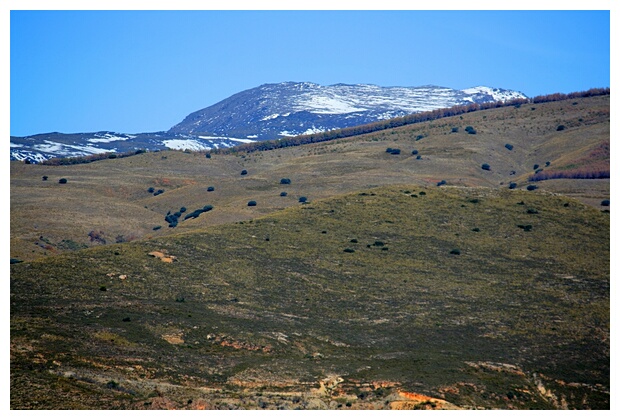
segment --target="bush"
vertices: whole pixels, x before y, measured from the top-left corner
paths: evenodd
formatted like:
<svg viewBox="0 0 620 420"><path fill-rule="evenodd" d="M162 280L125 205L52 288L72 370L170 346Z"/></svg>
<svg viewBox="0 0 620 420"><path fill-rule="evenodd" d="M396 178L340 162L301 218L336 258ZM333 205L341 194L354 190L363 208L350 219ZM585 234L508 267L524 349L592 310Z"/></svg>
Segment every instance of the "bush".
<svg viewBox="0 0 620 420"><path fill-rule="evenodd" d="M441 181L437 183L437 186L441 186L446 184L446 181L445 180L441 180Z"/></svg>
<svg viewBox="0 0 620 420"><path fill-rule="evenodd" d="M287 178L283 178L280 180L280 184L282 184L286 185L291 184L291 180Z"/></svg>
<svg viewBox="0 0 620 420"><path fill-rule="evenodd" d="M425 135L417 135L415 139L417 141L418 141L425 137Z"/></svg>
<svg viewBox="0 0 620 420"><path fill-rule="evenodd" d="M241 171L241 175L247 175L248 171L247 173L247 169L246 171L245 169Z"/></svg>
<svg viewBox="0 0 620 420"><path fill-rule="evenodd" d="M155 191L154 187L149 187L147 190L147 192L152 194L152 193L156 192Z"/></svg>
<svg viewBox="0 0 620 420"><path fill-rule="evenodd" d="M461 251L457 248L450 250L450 254L455 255L460 255L461 253Z"/></svg>
<svg viewBox="0 0 620 420"><path fill-rule="evenodd" d="M537 189L538 187L535 185L528 185L526 189L529 191L532 191Z"/></svg>
<svg viewBox="0 0 620 420"><path fill-rule="evenodd" d="M550 161L546 161L548 162L545 162L545 167L546 167L550 166L551 162Z"/></svg>
<svg viewBox="0 0 620 420"><path fill-rule="evenodd" d="M256 206L257 204L257 202L253 200L249 201L247 205L250 206Z"/></svg>
<svg viewBox="0 0 620 420"><path fill-rule="evenodd" d="M421 160L422 159L421 155L417 155L416 158L416 160Z"/></svg>
<svg viewBox="0 0 620 420"><path fill-rule="evenodd" d="M299 202L302 203L308 202L307 201L307 197L303 196L299 198Z"/></svg>
<svg viewBox="0 0 620 420"><path fill-rule="evenodd" d="M491 169L489 164L487 163L485 163L481 165L481 167L483 170L490 171L490 169Z"/></svg>
<svg viewBox="0 0 620 420"><path fill-rule="evenodd" d="M211 154L210 153L206 153L205 156L208 160L209 159L211 158Z"/></svg>
<svg viewBox="0 0 620 420"><path fill-rule="evenodd" d="M208 192L210 192L214 191L214 187L213 186L209 186L207 189Z"/></svg>
<svg viewBox="0 0 620 420"><path fill-rule="evenodd" d="M155 231L161 229L161 225L160 225L153 227L154 232Z"/></svg>
<svg viewBox="0 0 620 420"><path fill-rule="evenodd" d="M604 200L601 201L601 206L610 206L610 200L608 199Z"/></svg>
<svg viewBox="0 0 620 420"><path fill-rule="evenodd" d="M65 184L67 183L67 179L66 178L62 178L60 179L59 180L59 184Z"/></svg>
<svg viewBox="0 0 620 420"><path fill-rule="evenodd" d="M556 131L563 131L566 127L563 125L559 125L556 129Z"/></svg>
<svg viewBox="0 0 620 420"><path fill-rule="evenodd" d="M390 154L395 155L399 155L401 152L401 150L399 149L392 149L392 152L391 150Z"/></svg>
<svg viewBox="0 0 620 420"><path fill-rule="evenodd" d="M511 189L515 189L517 187L517 183L513 182L510 183L508 188Z"/></svg>
<svg viewBox="0 0 620 420"><path fill-rule="evenodd" d="M538 164L534 164L533 166L533 170L535 170L539 168L539 165Z"/></svg>
<svg viewBox="0 0 620 420"><path fill-rule="evenodd" d="M181 207L179 211L181 213L187 212L185 211L187 210L186 207Z"/></svg>
<svg viewBox="0 0 620 420"><path fill-rule="evenodd" d="M394 149L388 147L385 152L388 153L392 153L392 152Z"/></svg>
<svg viewBox="0 0 620 420"><path fill-rule="evenodd" d="M475 134L477 133L475 129L471 126L467 126L465 129L465 131L469 134Z"/></svg>
<svg viewBox="0 0 620 420"><path fill-rule="evenodd" d="M505 148L509 150L513 150L513 148L514 146L508 143L506 145L505 143Z"/></svg>
<svg viewBox="0 0 620 420"><path fill-rule="evenodd" d="M418 155L419 151L418 153L418 150L413 150L412 153L412 155Z"/></svg>
<svg viewBox="0 0 620 420"><path fill-rule="evenodd" d="M284 191L280 193L281 198L282 197L286 197L287 196L287 192L284 192Z"/></svg>
<svg viewBox="0 0 620 420"><path fill-rule="evenodd" d="M452 127L451 130L452 133L457 133L459 129L459 127Z"/></svg>
<svg viewBox="0 0 620 420"><path fill-rule="evenodd" d="M355 251L354 249L350 248L346 248L345 247L344 252L350 253L354 253Z"/></svg>
<svg viewBox="0 0 620 420"><path fill-rule="evenodd" d="M48 180L48 176L43 176L42 179L43 181L47 181Z"/></svg>

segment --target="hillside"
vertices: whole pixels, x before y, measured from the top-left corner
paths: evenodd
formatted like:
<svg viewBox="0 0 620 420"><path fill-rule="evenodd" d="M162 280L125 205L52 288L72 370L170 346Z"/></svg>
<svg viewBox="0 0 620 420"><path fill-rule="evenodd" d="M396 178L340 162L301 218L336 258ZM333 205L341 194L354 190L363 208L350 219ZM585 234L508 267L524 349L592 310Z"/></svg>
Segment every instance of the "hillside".
<svg viewBox="0 0 620 420"><path fill-rule="evenodd" d="M11 409L610 409L610 241L609 178L582 179L575 176L609 171L610 128L609 95L568 100L491 109L337 140L259 152L206 153L163 151L68 166L47 166L11 162L11 262L10 271ZM547 173L570 177L534 181L529 178Z"/></svg>
<svg viewBox="0 0 620 420"><path fill-rule="evenodd" d="M103 232L103 238L107 243L153 237L252 218L296 205L300 196L313 200L380 185L409 184L432 186L445 179L447 185L507 188L514 181L521 190L532 183L542 190L571 196L602 210L601 201L609 198L609 179L553 179L536 182L527 182L537 164L544 173L567 169L587 172L592 167L609 169L609 96L593 97L523 106L492 109L328 142L262 152L213 155L208 160L204 154L169 151L143 154L121 159L110 159L89 164L54 167L11 162L11 258L26 260L102 243L87 236L91 232ZM214 206L213 210L197 218L181 221L173 230L164 219L167 212L175 213L183 206L190 212L206 205ZM402 150L399 155L385 153L388 148ZM148 192L149 188L165 191L157 196ZM291 179L291 185L280 185L281 178ZM468 134L465 130L470 125L477 134ZM251 199L258 203L254 208L246 205ZM57 183L60 178L68 179L67 185ZM483 163L490 164L490 170L482 170ZM244 168L248 175L239 175Z"/></svg>
<svg viewBox="0 0 620 420"><path fill-rule="evenodd" d="M546 193L501 189L403 185L370 189L291 207L265 217L142 241L104 246L11 266L11 408L95 408L195 408L294 409L500 408L504 409L609 408L609 281L609 215L569 198Z"/></svg>

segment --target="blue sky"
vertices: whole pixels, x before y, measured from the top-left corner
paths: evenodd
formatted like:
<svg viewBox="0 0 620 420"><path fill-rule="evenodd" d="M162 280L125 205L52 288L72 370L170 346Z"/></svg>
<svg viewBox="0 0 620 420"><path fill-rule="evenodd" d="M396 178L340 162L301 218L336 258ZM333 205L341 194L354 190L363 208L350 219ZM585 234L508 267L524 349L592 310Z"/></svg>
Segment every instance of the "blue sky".
<svg viewBox="0 0 620 420"><path fill-rule="evenodd" d="M559 92L565 93L610 85L610 11L545 11L389 11L385 10L303 11L236 10L228 11L130 11L10 10L10 134L20 136L56 131L68 133L106 130L129 133L167 130L191 112L214 104L240 91L264 84L288 81L308 81L326 85L340 83L367 83L385 86L417 86L431 84L460 89L481 85L519 90L529 96Z"/></svg>

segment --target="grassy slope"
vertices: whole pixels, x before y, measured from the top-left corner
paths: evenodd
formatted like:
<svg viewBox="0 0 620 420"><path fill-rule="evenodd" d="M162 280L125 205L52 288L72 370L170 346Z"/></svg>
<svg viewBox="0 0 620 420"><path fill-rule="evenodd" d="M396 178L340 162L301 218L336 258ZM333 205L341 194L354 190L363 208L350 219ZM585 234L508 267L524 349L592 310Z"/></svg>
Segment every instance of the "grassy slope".
<svg viewBox="0 0 620 420"><path fill-rule="evenodd" d="M239 156L161 152L64 168L11 163L11 256L29 261L11 266L11 408L348 408L415 408L395 390L423 393L466 408L609 408L609 213L601 213L600 200L609 197L609 180L554 180L539 182L535 193L523 190L534 165L570 166L609 140L609 98L601 97L479 112L338 141ZM167 211L202 208L207 203L216 209L169 230L163 219ZM86 235L92 230L103 230L108 246L93 246ZM157 249L178 258L170 265L147 255ZM334 388L318 388L319 381L340 376L344 381ZM144 240L114 245L117 235ZM145 192L150 186L167 190L157 197ZM402 155L385 154L386 147L401 148ZM93 248L65 254L66 250L84 245ZM476 127L476 136L464 133L467 124ZM517 191L505 188L511 180L519 184ZM308 196L310 204L299 205L298 197ZM418 149L423 158L417 161L410 150ZM292 179L292 185L279 185L283 177ZM481 163L490 163L492 171L482 171ZM63 186L56 181L63 176L70 181ZM434 187L443 178L449 186Z"/></svg>
<svg viewBox="0 0 620 420"><path fill-rule="evenodd" d="M428 186L445 179L449 185L503 187L514 180L522 189L535 164L551 163L550 169L562 167L586 157L602 143L609 142L609 97L595 97L527 106L493 109L337 141L239 156L214 155L210 160L203 155L174 152L150 153L126 158L65 167L52 167L11 162L11 257L26 260L63 251L72 246L91 246L87 234L93 230L103 231L108 243L113 243L120 234L126 239L165 235L171 233L163 219L167 211L175 212L183 205L190 211L211 203L216 209L196 219L180 223L176 230L181 232L202 227L245 220L294 205L302 194L312 199L323 198L374 186L404 183ZM609 197L609 180L552 180L537 183L541 189L570 195L598 208L602 200ZM163 188L165 193L155 197L147 192L148 187ZM402 154L397 156L384 153L387 147L401 148ZM477 135L469 135L463 130L469 124L477 130ZM280 185L279 180L284 177L292 179L292 185ZM65 186L57 183L62 176L70 180ZM491 171L482 171L482 163L491 164ZM410 152L417 149L422 157L419 161ZM259 206L247 207L248 200L256 200ZM515 146L511 152L504 147L507 142ZM245 176L238 175L244 167L250 172ZM288 197L279 197L280 191L288 191ZM561 124L567 127L562 132L555 129ZM207 192L207 186L215 186L215 191ZM158 225L165 226L159 231L151 230ZM452 127L459 127L459 133L452 133ZM43 175L49 176L48 182L40 180ZM417 142L417 135L427 136Z"/></svg>
<svg viewBox="0 0 620 420"><path fill-rule="evenodd" d="M570 199L545 193L460 187L424 188L409 185L374 189L295 206L262 218L139 242L99 247L11 267L12 408L45 407L68 408L169 406L194 408L197 400L207 407L334 408L347 402L359 408L384 408L396 403L395 389L418 392L465 407L499 408L609 408L609 215ZM323 396L312 390L322 379L337 375L345 381ZM156 249L178 257L171 265L147 255ZM517 227L531 225L531 232Z"/></svg>

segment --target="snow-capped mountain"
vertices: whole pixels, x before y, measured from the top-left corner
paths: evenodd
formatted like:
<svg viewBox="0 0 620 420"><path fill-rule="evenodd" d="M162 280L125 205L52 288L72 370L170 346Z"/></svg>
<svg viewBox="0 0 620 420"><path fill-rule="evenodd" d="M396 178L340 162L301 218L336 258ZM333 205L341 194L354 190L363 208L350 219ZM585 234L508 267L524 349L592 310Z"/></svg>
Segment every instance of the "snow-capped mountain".
<svg viewBox="0 0 620 420"><path fill-rule="evenodd" d="M119 153L138 150L156 150L175 149L204 150L232 146L247 142L273 139L349 127L401 116L413 113L466 104L500 101L527 97L520 92L482 86L461 90L435 86L405 87L382 87L368 84L323 86L312 83L285 82L276 84L267 84L238 93L216 104L190 114L181 122L166 132L127 134L111 132L79 133L75 134L51 133L22 137L11 136L11 160L26 160L38 162L55 157L69 157L111 152Z"/></svg>
<svg viewBox="0 0 620 420"><path fill-rule="evenodd" d="M188 135L163 132L132 134L124 134L112 132L105 132L66 134L56 132L23 137L11 136L11 160L28 160L32 162L39 162L56 157L73 157L112 152L119 153L140 150L164 150L168 149L183 150L195 150L195 151L229 147L252 141L245 139L236 139L224 137Z"/></svg>
<svg viewBox="0 0 620 420"><path fill-rule="evenodd" d="M323 86L312 83L285 82L276 84L267 84L238 93L216 104L190 114L180 123L171 128L168 132L188 134L208 133L214 135L261 140L274 139L353 126L429 110L473 103L504 101L517 98L527 98L524 94L510 90L482 86L461 90L435 86L405 87L383 87L365 84L350 85L342 84Z"/></svg>

